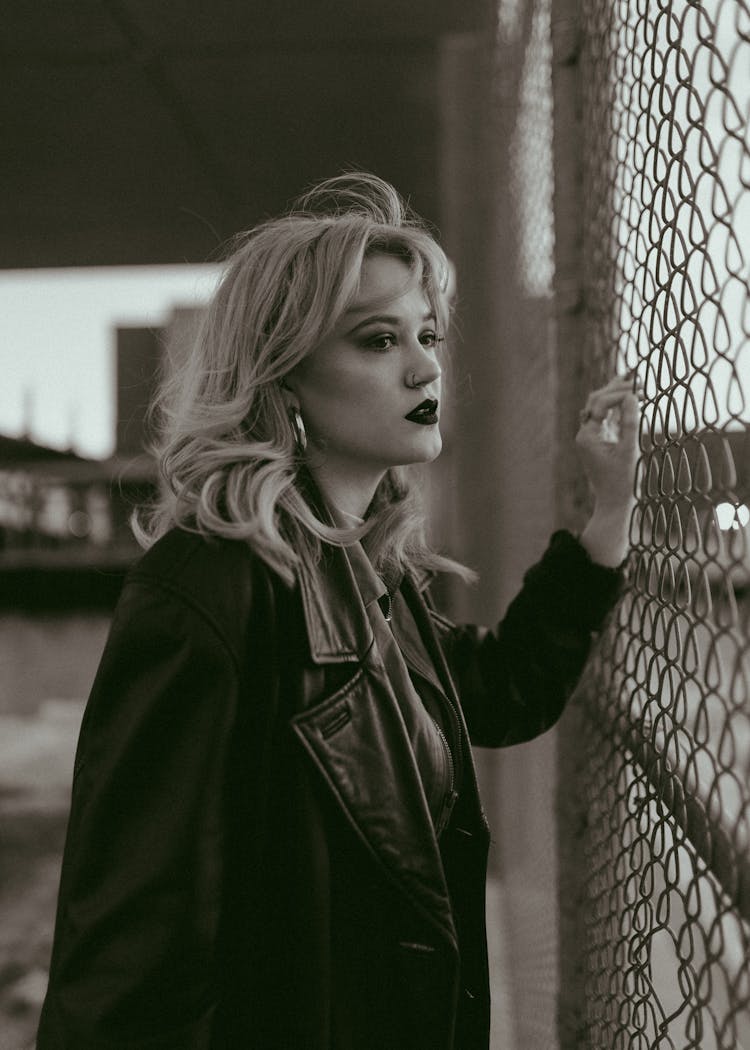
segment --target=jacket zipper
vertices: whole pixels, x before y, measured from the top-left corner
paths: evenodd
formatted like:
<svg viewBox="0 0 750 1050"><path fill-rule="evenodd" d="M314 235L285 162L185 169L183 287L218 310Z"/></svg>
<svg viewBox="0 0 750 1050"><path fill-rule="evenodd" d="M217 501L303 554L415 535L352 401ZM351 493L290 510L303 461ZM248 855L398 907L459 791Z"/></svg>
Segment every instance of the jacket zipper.
<svg viewBox="0 0 750 1050"><path fill-rule="evenodd" d="M451 748L443 731L437 720L431 717L442 746L448 766L449 780L448 790L443 799L441 813L435 827L436 835L439 836L447 824L458 794L455 789L455 767Z"/></svg>

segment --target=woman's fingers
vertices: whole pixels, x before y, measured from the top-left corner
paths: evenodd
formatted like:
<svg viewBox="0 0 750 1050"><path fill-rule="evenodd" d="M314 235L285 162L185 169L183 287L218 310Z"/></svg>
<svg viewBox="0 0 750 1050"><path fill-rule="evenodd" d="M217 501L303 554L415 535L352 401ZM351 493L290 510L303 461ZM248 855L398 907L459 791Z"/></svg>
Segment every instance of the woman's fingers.
<svg viewBox="0 0 750 1050"><path fill-rule="evenodd" d="M625 429L636 429L639 423L640 415L639 399L633 393L628 393L620 403L620 420L621 426Z"/></svg>
<svg viewBox="0 0 750 1050"><path fill-rule="evenodd" d="M576 442L594 445L627 447L635 449L640 420L639 399L633 391L632 377L616 377L605 386L592 392L587 399L586 406L580 415L580 426Z"/></svg>
<svg viewBox="0 0 750 1050"><path fill-rule="evenodd" d="M603 390L592 393L587 400L584 412L591 419L601 422L612 408L619 407L624 408L627 404L637 408L638 400L630 390L619 391L615 390L607 391Z"/></svg>
<svg viewBox="0 0 750 1050"><path fill-rule="evenodd" d="M634 499L634 478L638 455L638 435L640 416L638 399L632 388L632 383L626 380L615 380L599 390L592 392L581 415L581 425L575 439L581 460L593 489L596 506L618 509L625 513Z"/></svg>
<svg viewBox="0 0 750 1050"><path fill-rule="evenodd" d="M601 422L612 408L619 407L629 415L637 411L638 402L636 394L633 390L633 381L632 377L616 377L603 387L591 392L587 399L583 414L586 418Z"/></svg>

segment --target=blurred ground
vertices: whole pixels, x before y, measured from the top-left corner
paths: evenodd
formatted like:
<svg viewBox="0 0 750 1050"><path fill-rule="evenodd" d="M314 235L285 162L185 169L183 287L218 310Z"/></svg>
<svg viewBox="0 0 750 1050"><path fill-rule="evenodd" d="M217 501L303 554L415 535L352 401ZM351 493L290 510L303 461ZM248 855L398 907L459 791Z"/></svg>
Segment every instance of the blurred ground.
<svg viewBox="0 0 750 1050"><path fill-rule="evenodd" d="M75 746L84 703L68 700L46 701L30 716L0 715L0 1050L25 1050L33 1046L39 1012L46 987L61 855L67 818Z"/></svg>

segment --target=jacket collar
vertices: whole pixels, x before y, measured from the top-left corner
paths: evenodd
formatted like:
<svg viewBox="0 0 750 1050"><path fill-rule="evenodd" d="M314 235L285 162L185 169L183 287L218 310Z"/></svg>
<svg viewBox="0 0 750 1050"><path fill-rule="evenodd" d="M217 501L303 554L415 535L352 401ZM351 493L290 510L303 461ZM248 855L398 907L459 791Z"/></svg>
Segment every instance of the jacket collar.
<svg viewBox="0 0 750 1050"><path fill-rule="evenodd" d="M319 566L299 565L298 577L311 656L315 664L353 662L361 660L373 643L373 635L366 606L388 594L387 586L374 570L360 542L346 548L326 547ZM410 575L409 584L420 594L426 589L435 573L422 570ZM389 582L392 593L400 587L403 578Z"/></svg>
<svg viewBox="0 0 750 1050"><path fill-rule="evenodd" d="M373 634L365 606L359 596L356 578L344 548L327 547L319 565L312 567L302 564L297 570L311 658L315 664L354 662L361 661L373 643Z"/></svg>
<svg viewBox="0 0 750 1050"><path fill-rule="evenodd" d="M375 601L380 601L394 588L394 583L389 580L387 586L385 580L374 569L360 542L356 543L345 549L348 560L363 604L366 608Z"/></svg>

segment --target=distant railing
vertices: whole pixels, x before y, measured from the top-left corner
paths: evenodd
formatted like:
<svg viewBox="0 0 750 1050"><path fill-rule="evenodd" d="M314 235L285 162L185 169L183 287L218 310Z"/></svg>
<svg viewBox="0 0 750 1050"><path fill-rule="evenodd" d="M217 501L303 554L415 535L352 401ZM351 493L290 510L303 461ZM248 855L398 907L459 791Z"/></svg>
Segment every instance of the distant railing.
<svg viewBox="0 0 750 1050"><path fill-rule="evenodd" d="M24 462L0 461L0 571L28 568L51 569L67 566L127 565L139 550L129 525L129 518L135 506L152 495L156 487L156 468L150 458L145 456L114 459L99 462L61 457Z"/></svg>

